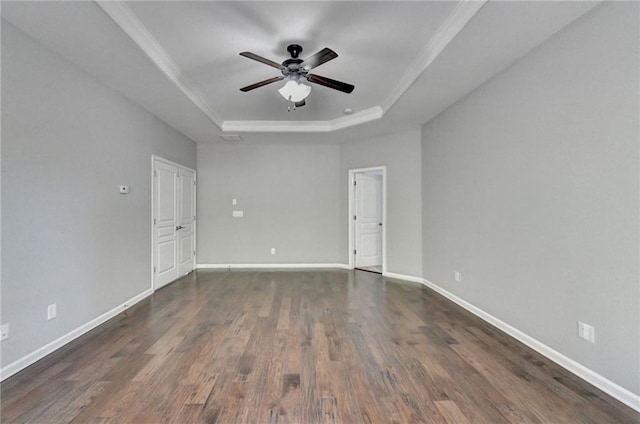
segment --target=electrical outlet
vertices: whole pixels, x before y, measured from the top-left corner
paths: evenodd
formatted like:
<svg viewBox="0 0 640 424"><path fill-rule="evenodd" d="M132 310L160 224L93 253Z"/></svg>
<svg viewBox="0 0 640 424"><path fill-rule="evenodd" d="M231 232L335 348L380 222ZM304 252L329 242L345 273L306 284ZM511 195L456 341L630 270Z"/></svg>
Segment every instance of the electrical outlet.
<svg viewBox="0 0 640 424"><path fill-rule="evenodd" d="M51 304L53 305L49 305L47 309L47 319L50 320L56 318L57 314L57 305L55 304Z"/></svg>
<svg viewBox="0 0 640 424"><path fill-rule="evenodd" d="M595 343L595 328L592 326L580 321L578 321L578 333L579 337L592 343Z"/></svg>
<svg viewBox="0 0 640 424"><path fill-rule="evenodd" d="M9 323L5 323L5 324L0 325L0 340L4 340L9 338Z"/></svg>
<svg viewBox="0 0 640 424"><path fill-rule="evenodd" d="M276 253L276 248L271 248L270 254L271 253L273 255L277 254Z"/></svg>
<svg viewBox="0 0 640 424"><path fill-rule="evenodd" d="M461 282L461 273L459 271L455 271L454 274L454 280L459 283Z"/></svg>

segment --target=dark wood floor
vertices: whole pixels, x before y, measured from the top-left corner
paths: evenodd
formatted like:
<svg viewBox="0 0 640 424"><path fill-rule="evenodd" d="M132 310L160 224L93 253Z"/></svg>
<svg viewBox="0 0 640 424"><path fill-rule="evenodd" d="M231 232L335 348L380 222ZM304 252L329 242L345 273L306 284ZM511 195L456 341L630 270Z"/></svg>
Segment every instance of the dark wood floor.
<svg viewBox="0 0 640 424"><path fill-rule="evenodd" d="M418 285L384 278L369 272L331 270L323 271L199 271L159 291L136 306L1 384L2 423L68 423L396 423L640 423L638 414L426 288Z"/></svg>

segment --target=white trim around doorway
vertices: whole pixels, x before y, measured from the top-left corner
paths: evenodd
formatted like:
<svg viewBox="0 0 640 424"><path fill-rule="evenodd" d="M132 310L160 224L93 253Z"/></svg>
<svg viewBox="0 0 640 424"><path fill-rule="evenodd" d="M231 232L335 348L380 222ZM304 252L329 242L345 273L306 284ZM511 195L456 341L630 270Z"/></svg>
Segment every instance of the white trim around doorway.
<svg viewBox="0 0 640 424"><path fill-rule="evenodd" d="M387 274L387 184L387 166L375 166L373 167L350 169L348 173L348 262L349 269L355 269L354 247L355 245L355 226L353 220L354 210L355 212L354 203L355 199L353 190L355 179L355 175L359 173L376 172L381 172L382 176L382 208L383 212L382 221L382 275Z"/></svg>

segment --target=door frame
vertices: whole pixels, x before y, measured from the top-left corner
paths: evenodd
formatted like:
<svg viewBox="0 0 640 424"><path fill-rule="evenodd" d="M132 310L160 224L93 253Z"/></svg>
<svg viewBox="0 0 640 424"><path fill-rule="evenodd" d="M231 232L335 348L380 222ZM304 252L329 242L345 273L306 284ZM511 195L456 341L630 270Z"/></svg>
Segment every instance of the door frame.
<svg viewBox="0 0 640 424"><path fill-rule="evenodd" d="M156 234L154 221L156 212L155 207L155 161L162 162L169 165L188 170L194 173L194 181L197 181L197 175L196 170L153 154L151 157L151 214L150 220L151 226L151 263L150 268L151 282L150 287L155 293L155 256L156 242L155 238ZM197 253L196 245L197 247L197 213L196 209L197 203L197 182L193 194L193 206L195 214L193 226L194 250ZM197 258L195 253L194 256L194 271L197 267ZM178 278L183 277L179 275Z"/></svg>
<svg viewBox="0 0 640 424"><path fill-rule="evenodd" d="M382 176L382 236L382 274L387 274L387 247L386 249L387 234L386 230L387 226L387 166L375 166L373 167L350 169L348 172L348 259L349 257L348 265L349 269L355 269L355 263L354 251L355 247L355 227L353 218L355 210L355 195L354 184L356 174L377 171L381 172Z"/></svg>

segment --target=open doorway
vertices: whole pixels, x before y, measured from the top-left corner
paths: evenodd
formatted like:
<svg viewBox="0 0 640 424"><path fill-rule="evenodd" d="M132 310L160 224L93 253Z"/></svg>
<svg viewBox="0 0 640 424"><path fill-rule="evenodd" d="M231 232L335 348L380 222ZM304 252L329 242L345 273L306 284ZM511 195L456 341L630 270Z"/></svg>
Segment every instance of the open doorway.
<svg viewBox="0 0 640 424"><path fill-rule="evenodd" d="M386 166L366 168L349 170L349 267L382 274L386 273Z"/></svg>

